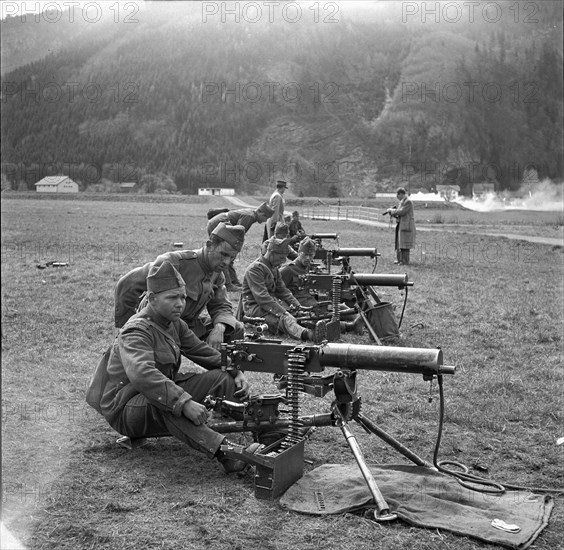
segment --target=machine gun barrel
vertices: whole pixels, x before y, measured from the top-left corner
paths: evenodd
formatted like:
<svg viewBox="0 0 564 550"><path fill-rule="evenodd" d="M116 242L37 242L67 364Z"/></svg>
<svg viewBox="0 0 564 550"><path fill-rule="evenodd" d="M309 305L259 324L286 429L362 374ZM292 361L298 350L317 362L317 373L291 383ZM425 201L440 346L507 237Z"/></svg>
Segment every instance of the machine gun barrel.
<svg viewBox="0 0 564 550"><path fill-rule="evenodd" d="M379 256L376 248L340 248L332 251L333 256L348 257L369 257L373 258Z"/></svg>
<svg viewBox="0 0 564 550"><path fill-rule="evenodd" d="M390 346L357 345L349 344L329 343L321 347L319 351L319 361L322 366L378 371L384 371L410 373L419 373L425 375L448 374L454 374L456 367L444 366L442 350L431 348L401 348Z"/></svg>
<svg viewBox="0 0 564 550"><path fill-rule="evenodd" d="M383 274L361 273L357 273L348 275L348 281L352 284L367 286L371 286L394 287L403 288L407 286L413 286L414 283L408 281L408 274Z"/></svg>
<svg viewBox="0 0 564 550"><path fill-rule="evenodd" d="M321 372L326 367L410 373L427 375L454 374L455 367L443 365L443 357L441 349L411 348L402 348L391 346L379 346L331 343L309 346L297 346L289 344L283 344L279 341L236 341L232 344L223 344L232 351L231 356L234 366L242 370L280 374L288 374L288 354L297 351L304 354L306 358L304 366L305 370L311 372Z"/></svg>
<svg viewBox="0 0 564 550"><path fill-rule="evenodd" d="M397 287L401 289L408 286L413 286L415 283L408 281L408 274L383 274L361 273L354 273L343 275L319 274L310 273L302 276L305 287L320 290L331 290L334 277L341 277L343 282L343 288L354 286L372 286Z"/></svg>
<svg viewBox="0 0 564 550"><path fill-rule="evenodd" d="M313 240L330 239L334 240L338 239L338 234L336 233L315 233L311 234L306 235L311 238Z"/></svg>

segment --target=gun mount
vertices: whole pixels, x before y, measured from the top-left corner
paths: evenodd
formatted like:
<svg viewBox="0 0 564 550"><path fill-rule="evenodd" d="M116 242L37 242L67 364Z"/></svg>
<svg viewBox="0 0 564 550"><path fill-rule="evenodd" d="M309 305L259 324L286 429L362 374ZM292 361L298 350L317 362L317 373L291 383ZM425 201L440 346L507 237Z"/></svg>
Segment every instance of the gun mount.
<svg viewBox="0 0 564 550"><path fill-rule="evenodd" d="M340 334L337 326L340 319L340 304L344 303L348 308L354 308L362 318L363 322L372 338L376 343L381 344L380 338L392 337L383 328L379 322L380 308L388 304L381 301L373 287L377 286L386 287L396 287L400 290L405 290L405 300L399 324L395 329L398 334L407 300L407 289L415 284L408 279L408 274L390 274L356 273L350 272L342 274L309 273L300 277L301 288L309 291L315 295L319 302L320 306L332 305L333 316L328 324L327 334L330 341L338 340ZM387 314L390 324L396 324L393 315L390 310Z"/></svg>
<svg viewBox="0 0 564 550"><path fill-rule="evenodd" d="M250 432L260 441L265 435L274 434L267 446L252 456L240 448L229 445L221 446L225 453L255 466L255 497L265 499L277 498L303 475L305 438L308 432L316 427L339 427L344 435L372 493L377 509L374 517L380 521L394 519L366 465L364 458L348 423L354 419L368 432L376 435L416 464L431 467L429 463L408 449L360 413L360 397L357 391L357 374L359 370L395 372L407 374L421 374L428 382L439 376L455 374L455 367L443 365L443 354L440 349L408 348L346 344L299 345L285 344L278 340L239 341L221 345L223 364L229 368L274 374L279 390L285 389L285 394L254 396L244 403L234 403L220 399L209 399L209 406L230 416L229 420L208 423L209 427L223 433ZM335 397L329 412L305 416L301 415L300 394L304 393L321 398L331 391ZM325 373L327 368L335 368L335 372ZM281 404L289 409L278 409Z"/></svg>

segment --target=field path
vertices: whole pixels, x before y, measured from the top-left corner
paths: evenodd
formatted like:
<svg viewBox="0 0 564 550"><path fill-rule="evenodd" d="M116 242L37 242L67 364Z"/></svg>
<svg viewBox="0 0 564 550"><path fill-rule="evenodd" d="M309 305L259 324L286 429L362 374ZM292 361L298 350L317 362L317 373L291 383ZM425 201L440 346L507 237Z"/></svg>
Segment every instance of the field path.
<svg viewBox="0 0 564 550"><path fill-rule="evenodd" d="M449 232L466 233L472 235L476 235L496 237L501 237L513 240L520 240L539 244L543 244L557 246L564 246L564 238L555 238L534 236L508 233L482 232L478 232L468 231L464 229L454 227L450 225L429 227L418 225L417 231L429 232L433 231L438 232ZM383 222L349 218L347 221L364 225L389 229L389 222ZM258 205L251 205L238 198L227 196L223 197L236 206L244 208L254 208Z"/></svg>
<svg viewBox="0 0 564 550"><path fill-rule="evenodd" d="M473 232L457 228L449 225L438 227L427 227L418 225L416 229L418 231L431 232L429 231L442 232L448 232L465 233L471 235L478 235L496 237L501 237L514 240L521 240L540 244L544 244L556 246L564 246L564 239L560 238L554 238L515 234L488 232ZM386 222L380 222L349 218L349 221L356 223L377 227L388 228L389 224Z"/></svg>

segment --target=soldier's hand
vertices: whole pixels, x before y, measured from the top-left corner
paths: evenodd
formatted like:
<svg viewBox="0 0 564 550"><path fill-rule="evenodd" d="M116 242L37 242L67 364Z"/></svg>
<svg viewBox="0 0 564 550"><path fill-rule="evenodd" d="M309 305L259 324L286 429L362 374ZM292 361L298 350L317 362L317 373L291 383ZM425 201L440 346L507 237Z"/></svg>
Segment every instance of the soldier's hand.
<svg viewBox="0 0 564 550"><path fill-rule="evenodd" d="M192 399L183 404L182 414L196 425L205 424L207 420L208 416L208 412L205 406L197 402Z"/></svg>
<svg viewBox="0 0 564 550"><path fill-rule="evenodd" d="M234 395L241 400L248 398L250 391L250 387L248 382L243 372L239 371L234 379L236 390Z"/></svg>
<svg viewBox="0 0 564 550"><path fill-rule="evenodd" d="M212 347L219 350L224 338L225 326L219 322L212 330L208 336L206 342Z"/></svg>

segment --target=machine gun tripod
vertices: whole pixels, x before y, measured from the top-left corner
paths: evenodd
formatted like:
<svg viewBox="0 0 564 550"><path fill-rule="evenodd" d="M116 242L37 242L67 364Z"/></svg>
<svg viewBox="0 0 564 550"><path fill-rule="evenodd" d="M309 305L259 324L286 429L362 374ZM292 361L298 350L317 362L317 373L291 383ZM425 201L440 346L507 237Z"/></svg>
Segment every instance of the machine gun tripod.
<svg viewBox="0 0 564 550"><path fill-rule="evenodd" d="M242 447L226 445L221 449L227 455L244 461L255 466L255 497L262 499L277 498L303 475L305 432L312 427L336 426L340 428L349 446L373 496L376 507L375 518L380 521L394 519L366 464L364 457L349 424L352 419L368 432L376 435L417 465L428 467L432 466L392 437L361 413L361 402L356 383L358 370L367 370L422 374L427 381L445 374L454 374L455 368L443 365L442 351L438 349L408 348L327 343L318 346L282 344L279 340L260 339L255 341L239 341L221 346L225 365L243 370L272 373L277 377L279 388L285 388L286 394L254 396L244 403L235 403L220 399L208 399L208 406L226 415L229 419L210 422L209 427L221 433L251 432L256 440L272 432L283 435L256 454L246 453ZM331 391L335 394L330 412L305 416L300 412L300 393L306 393L315 397L323 397ZM329 374L323 373L326 367L336 367L336 372ZM282 404L289 409L279 409Z"/></svg>

